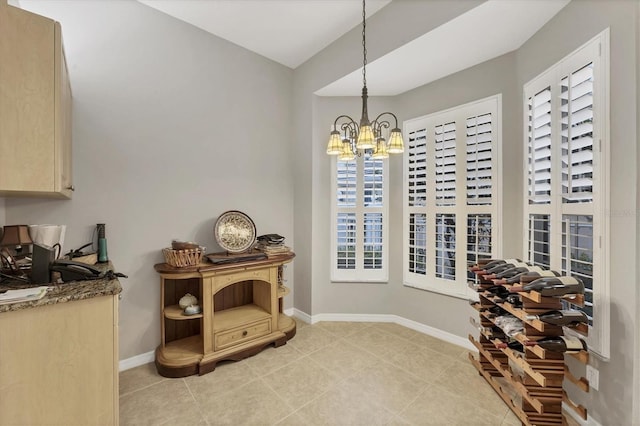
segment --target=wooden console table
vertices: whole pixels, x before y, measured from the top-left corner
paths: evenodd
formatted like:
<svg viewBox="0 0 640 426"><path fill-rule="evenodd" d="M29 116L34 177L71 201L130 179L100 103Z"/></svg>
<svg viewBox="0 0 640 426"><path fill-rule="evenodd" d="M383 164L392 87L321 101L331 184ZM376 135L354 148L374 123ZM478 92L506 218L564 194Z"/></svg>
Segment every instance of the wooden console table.
<svg viewBox="0 0 640 426"><path fill-rule="evenodd" d="M160 375L167 377L182 377L195 374L204 374L214 370L218 362L224 360L239 360L257 353L272 343L277 347L284 344L296 334L296 322L282 312L282 298L290 291L282 284L282 269L284 264L291 262L295 254L289 253L264 259L218 265L202 264L194 267L176 268L164 263L155 265L155 269L161 275L161 345L157 348L155 364ZM203 313L195 315L184 315L177 302L187 293L197 296Z"/></svg>

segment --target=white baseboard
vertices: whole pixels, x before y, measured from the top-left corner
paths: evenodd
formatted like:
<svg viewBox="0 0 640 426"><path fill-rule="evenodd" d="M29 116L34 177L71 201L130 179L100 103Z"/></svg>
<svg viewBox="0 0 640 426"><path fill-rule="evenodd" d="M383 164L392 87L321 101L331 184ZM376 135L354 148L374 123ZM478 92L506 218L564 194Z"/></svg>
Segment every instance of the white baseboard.
<svg viewBox="0 0 640 426"><path fill-rule="evenodd" d="M477 349L468 339L430 326L411 320L399 316L393 315L396 319L394 322L398 324L430 336L434 337L452 344L463 347L468 350L477 351Z"/></svg>
<svg viewBox="0 0 640 426"><path fill-rule="evenodd" d="M393 317L395 317L394 315L382 314L343 314L328 313L324 314L319 314L313 315L311 321L311 325L321 321L329 321L334 322L338 321L353 322L395 322Z"/></svg>
<svg viewBox="0 0 640 426"><path fill-rule="evenodd" d="M289 308L284 311L285 314L292 316L309 324L314 324L321 321L373 322L378 322L395 323L425 334L465 348L469 350L475 350L475 348L467 339L424 324L395 315L387 314L338 314L334 313L318 314L312 316L302 311L295 308ZM119 361L119 370L124 371L142 365L153 362L155 358L155 351L152 351ZM600 426L597 422L589 423L582 421L581 425L586 426Z"/></svg>
<svg viewBox="0 0 640 426"><path fill-rule="evenodd" d="M146 364L155 361L155 351L152 351L138 355L119 361L119 370L120 372L128 370L138 366Z"/></svg>
<svg viewBox="0 0 640 426"><path fill-rule="evenodd" d="M303 321L304 322L310 324L311 322L311 316L310 316L304 312L295 308L292 308L293 312L292 316Z"/></svg>
<svg viewBox="0 0 640 426"><path fill-rule="evenodd" d="M322 321L337 321L360 322L386 322L395 323L425 334L462 347L469 350L477 350L468 339L453 334L400 316L389 314L340 314L332 313L318 314L311 316L301 311L296 310L295 316L308 323L313 324Z"/></svg>
<svg viewBox="0 0 640 426"><path fill-rule="evenodd" d="M575 422L582 426L602 426L600 423L588 415L587 416L587 420L582 419L570 406L563 402L562 407L565 413L569 415Z"/></svg>

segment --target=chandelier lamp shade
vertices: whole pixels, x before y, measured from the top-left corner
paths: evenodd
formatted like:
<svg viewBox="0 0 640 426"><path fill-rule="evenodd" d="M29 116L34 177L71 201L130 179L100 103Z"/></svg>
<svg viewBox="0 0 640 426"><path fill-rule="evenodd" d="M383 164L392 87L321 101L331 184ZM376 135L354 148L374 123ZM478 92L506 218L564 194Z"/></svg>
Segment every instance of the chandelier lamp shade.
<svg viewBox="0 0 640 426"><path fill-rule="evenodd" d="M395 154L404 152L404 144L401 130L399 129L396 115L390 112L384 112L378 115L373 121L369 120L367 107L368 93L366 82L366 67L367 61L366 38L366 23L365 0L363 0L362 27L363 65L362 112L359 124L348 115L340 115L335 119L327 148L327 155L337 155L339 161L351 161L363 151L370 151L374 159L381 159L388 158L389 154ZM384 135L389 129L389 141L385 140ZM393 128L390 120L393 120Z"/></svg>

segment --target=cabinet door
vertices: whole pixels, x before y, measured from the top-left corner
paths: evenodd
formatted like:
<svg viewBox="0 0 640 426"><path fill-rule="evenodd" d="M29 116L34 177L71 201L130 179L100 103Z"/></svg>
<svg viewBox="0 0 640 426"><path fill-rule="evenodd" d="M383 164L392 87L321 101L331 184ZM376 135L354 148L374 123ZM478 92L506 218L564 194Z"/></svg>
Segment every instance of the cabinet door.
<svg viewBox="0 0 640 426"><path fill-rule="evenodd" d="M116 425L118 421L118 342L117 296L102 296L87 299L0 313L0 347L2 351L2 361L0 365L0 387L2 394L0 401L0 425Z"/></svg>
<svg viewBox="0 0 640 426"><path fill-rule="evenodd" d="M66 187L70 186L70 93L62 49L59 25L52 20L0 2L0 195L25 195L70 197L70 192Z"/></svg>
<svg viewBox="0 0 640 426"><path fill-rule="evenodd" d="M54 190L70 198L73 189L72 178L72 96L66 61L62 39L62 34L60 24L55 22L55 60L56 64L55 73L55 117L56 128L55 139L55 159Z"/></svg>

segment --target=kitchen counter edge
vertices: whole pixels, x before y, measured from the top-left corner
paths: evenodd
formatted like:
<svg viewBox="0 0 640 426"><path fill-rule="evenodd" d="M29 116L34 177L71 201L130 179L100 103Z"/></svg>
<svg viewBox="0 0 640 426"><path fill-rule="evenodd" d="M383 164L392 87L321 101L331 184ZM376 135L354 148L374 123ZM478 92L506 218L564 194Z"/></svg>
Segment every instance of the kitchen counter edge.
<svg viewBox="0 0 640 426"><path fill-rule="evenodd" d="M118 279L112 279L104 278L96 280L77 281L59 284L49 284L49 289L44 297L38 300L15 302L0 305L0 313L40 307L43 306L82 300L111 295L116 295L122 293L122 287ZM15 289L32 287L35 285L22 283L13 282L11 283L0 283L0 289Z"/></svg>

